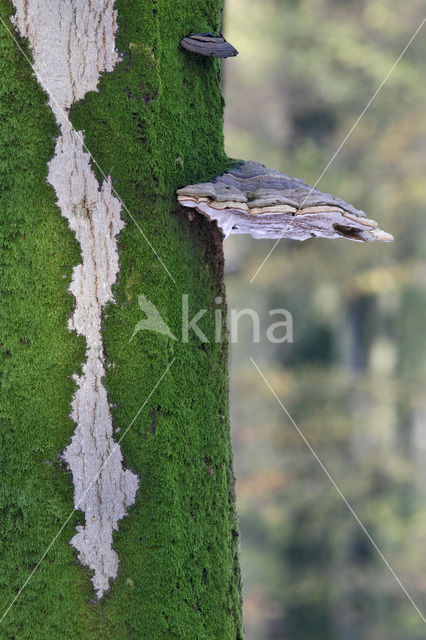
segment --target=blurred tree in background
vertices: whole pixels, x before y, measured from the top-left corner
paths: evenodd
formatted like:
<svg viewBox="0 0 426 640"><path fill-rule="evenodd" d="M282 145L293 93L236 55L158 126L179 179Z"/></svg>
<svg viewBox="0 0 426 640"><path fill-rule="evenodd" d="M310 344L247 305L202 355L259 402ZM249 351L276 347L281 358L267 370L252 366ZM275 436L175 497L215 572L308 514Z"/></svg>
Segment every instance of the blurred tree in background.
<svg viewBox="0 0 426 640"><path fill-rule="evenodd" d="M254 307L267 319L268 309L283 307L291 311L294 321L294 344L252 344L249 321L233 350L233 422L245 586L247 640L417 640L426 636L426 626L250 362L253 356L424 615L426 611L426 384L426 225L424 220L426 193L426 93L424 73L426 42L424 27L319 183L319 188L352 202L396 236L394 244L384 246L321 240L298 243L282 240L251 285L250 280L273 244L237 235L225 242L228 264L228 304L235 308ZM225 34L241 53L237 60L226 63L225 76L227 154L255 160L314 184L424 17L424 1L411 0L402 7L396 0L226 0Z"/></svg>

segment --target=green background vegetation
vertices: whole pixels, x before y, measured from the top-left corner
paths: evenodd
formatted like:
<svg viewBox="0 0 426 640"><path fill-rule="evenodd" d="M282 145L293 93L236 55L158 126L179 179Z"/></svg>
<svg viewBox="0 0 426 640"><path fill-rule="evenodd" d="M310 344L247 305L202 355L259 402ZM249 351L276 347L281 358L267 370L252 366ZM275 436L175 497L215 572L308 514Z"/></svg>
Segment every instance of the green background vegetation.
<svg viewBox="0 0 426 640"><path fill-rule="evenodd" d="M246 636L248 640L421 640L426 627L247 358L253 356L420 608L426 613L426 395L426 221L426 92L424 82L425 26L318 186L360 207L396 237L393 245L364 245L343 240L282 241L251 286L249 281L273 244L236 235L225 243L229 305L238 309L253 306L267 323L269 309L284 307L294 315L294 345L252 345L248 320L244 338L232 348L233 433L242 539ZM425 15L423 2L413 0L403 6L395 0L366 0L358 3L338 0L226 0L225 34L241 54L225 64L225 79L227 152L232 156L256 160L314 183Z"/></svg>

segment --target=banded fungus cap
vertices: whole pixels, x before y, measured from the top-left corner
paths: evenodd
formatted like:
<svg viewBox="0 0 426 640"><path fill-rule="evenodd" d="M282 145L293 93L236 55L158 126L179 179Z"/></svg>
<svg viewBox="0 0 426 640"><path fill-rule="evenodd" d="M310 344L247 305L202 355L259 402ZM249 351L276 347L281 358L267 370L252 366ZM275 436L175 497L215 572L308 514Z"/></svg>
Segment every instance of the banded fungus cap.
<svg viewBox="0 0 426 640"><path fill-rule="evenodd" d="M356 241L368 242L373 241L389 242L394 239L391 235L379 229L376 222L369 219L363 211L357 209L339 198L310 187L302 180L268 168L256 162L243 162L209 182L190 185L177 190L178 203L187 208L193 208L211 220L215 220L226 238L231 234L249 234L256 238L289 238L297 240L304 240L315 237L332 238L344 237Z"/></svg>
<svg viewBox="0 0 426 640"><path fill-rule="evenodd" d="M220 34L216 36L211 33L193 33L181 40L181 46L185 49L189 51L200 55L221 58L232 57L238 55L238 51Z"/></svg>

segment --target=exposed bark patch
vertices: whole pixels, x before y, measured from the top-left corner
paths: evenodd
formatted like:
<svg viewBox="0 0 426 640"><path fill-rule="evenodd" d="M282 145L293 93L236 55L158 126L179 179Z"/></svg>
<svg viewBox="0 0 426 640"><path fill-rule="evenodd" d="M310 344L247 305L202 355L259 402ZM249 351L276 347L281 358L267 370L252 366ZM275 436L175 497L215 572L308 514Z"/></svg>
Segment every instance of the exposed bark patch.
<svg viewBox="0 0 426 640"><path fill-rule="evenodd" d="M83 134L74 130L68 116L68 110L74 102L83 98L86 92L96 90L101 71L112 71L119 58L115 49L116 13L113 9L113 0L68 0L52 3L41 0L12 0L17 12L12 20L22 36L30 40L37 79L49 95L49 104L62 131L56 143L55 155L49 164L48 181L55 189L62 215L66 217L81 247L82 262L74 268L70 289L75 297L75 310L68 327L86 338L87 347L82 376L74 376L78 387L72 403L72 417L77 426L70 444L62 455L71 470L75 488L74 505L85 512L85 526L79 526L71 542L78 551L80 561L94 570L93 583L99 599L109 587L109 579L117 577L118 557L112 546L113 531L134 501L138 483L138 477L128 470L124 470L121 450L113 440L113 426L107 395L102 380L105 372L101 328L102 307L113 298L111 289L119 269L116 236L125 225L120 216L121 204L112 194L110 177L104 181L100 189L83 146Z"/></svg>
<svg viewBox="0 0 426 640"><path fill-rule="evenodd" d="M203 216L197 216L191 209L181 205L178 201L176 209L179 215L178 219L183 225L187 219L190 226L192 236L198 236L205 251L204 262L218 278L220 289L224 289L224 263L223 240L224 235L219 223L215 220L211 220Z"/></svg>

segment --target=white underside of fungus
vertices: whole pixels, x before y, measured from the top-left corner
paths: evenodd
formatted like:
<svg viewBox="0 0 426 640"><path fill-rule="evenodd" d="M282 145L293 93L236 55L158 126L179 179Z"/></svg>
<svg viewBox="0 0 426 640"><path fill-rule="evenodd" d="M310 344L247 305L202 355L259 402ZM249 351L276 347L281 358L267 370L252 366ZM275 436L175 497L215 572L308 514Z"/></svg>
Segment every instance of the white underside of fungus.
<svg viewBox="0 0 426 640"><path fill-rule="evenodd" d="M380 230L376 222L367 218L366 214L340 199L310 187L300 179L294 178L275 170L271 170L256 162L244 162L211 181L187 186L177 191L178 201L182 206L195 209L211 220L215 220L226 238L231 234L249 234L256 238L289 238L297 240L304 240L315 237L332 238L344 237L357 241L379 241L388 242L394 240L391 235Z"/></svg>
<svg viewBox="0 0 426 640"><path fill-rule="evenodd" d="M117 577L118 557L112 546L113 531L134 501L138 483L138 477L129 470L124 470L121 450L114 441L112 420L107 395L102 381L105 371L101 325L102 308L113 298L111 289L119 269L116 237L125 225L120 216L121 202L113 195L109 176L100 187L90 165L90 157L84 150L83 133L74 130L68 116L68 110L74 102L83 98L86 92L96 90L101 71L112 71L119 58L115 48L116 16L112 0L97 0L93 3L82 0L64 0L56 2L44 0L13 0L16 11L13 21L21 36L29 39L37 79L49 96L49 104L62 131L56 143L55 154L49 165L48 181L56 191L58 205L80 245L82 262L74 268L70 289L75 298L75 308L68 327L86 338L86 358L81 376L75 376L77 387L72 404L72 417L76 424L75 432L63 456L72 473L74 485L74 506L85 513L85 524L77 527L77 533L71 541L81 562L93 571L93 584L99 599L109 587L109 579Z"/></svg>

